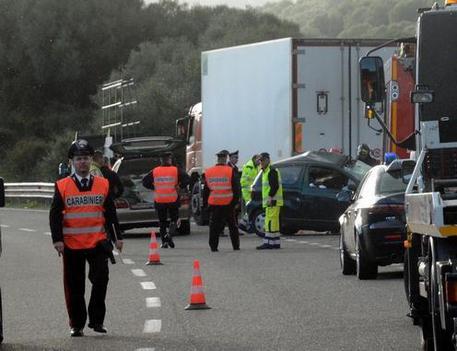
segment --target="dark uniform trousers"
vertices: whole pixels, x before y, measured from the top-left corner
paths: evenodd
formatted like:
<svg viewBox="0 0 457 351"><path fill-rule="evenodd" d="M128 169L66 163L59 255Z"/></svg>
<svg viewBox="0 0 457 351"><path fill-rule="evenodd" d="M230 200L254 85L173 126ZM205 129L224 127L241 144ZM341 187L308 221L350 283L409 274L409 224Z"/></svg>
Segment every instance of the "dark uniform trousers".
<svg viewBox="0 0 457 351"><path fill-rule="evenodd" d="M160 235L163 242L165 236L167 232L167 221L170 217L170 236L175 235L176 227L176 223L179 217L179 206L175 203L159 203L155 202L155 208L157 212L159 220L160 228Z"/></svg>
<svg viewBox="0 0 457 351"><path fill-rule="evenodd" d="M222 205L220 206L212 205L208 207L210 212L209 231L209 245L212 251L218 248L219 238L220 232L221 234L224 229L226 223L229 229L230 237L233 249L239 249L240 245L239 234L234 213L233 205Z"/></svg>
<svg viewBox="0 0 457 351"><path fill-rule="evenodd" d="M89 323L103 325L106 310L105 301L109 277L108 260L106 254L100 246L93 249L83 249L77 250L65 248L63 257L65 298L70 321L70 327L81 329L85 326L87 317L85 298L85 279L86 259L89 265L89 272L88 276L92 286L90 299L88 307Z"/></svg>

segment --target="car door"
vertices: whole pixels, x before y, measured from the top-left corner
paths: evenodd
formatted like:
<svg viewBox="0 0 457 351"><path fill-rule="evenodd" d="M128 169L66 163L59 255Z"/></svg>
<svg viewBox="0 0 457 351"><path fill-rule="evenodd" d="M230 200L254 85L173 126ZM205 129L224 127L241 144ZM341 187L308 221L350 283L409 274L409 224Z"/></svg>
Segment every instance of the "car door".
<svg viewBox="0 0 457 351"><path fill-rule="evenodd" d="M306 221L306 225L309 229L320 230L333 230L339 227L338 218L344 211L348 205L347 202L338 201L337 195L348 183L350 179L347 174L340 170L329 165L312 164L307 167L305 174L305 178L303 191L302 212Z"/></svg>
<svg viewBox="0 0 457 351"><path fill-rule="evenodd" d="M299 228L302 221L301 212L301 186L303 182L304 166L299 164L288 164L277 167L280 172L283 190L284 205L281 211L281 223L282 227L291 229L292 231Z"/></svg>

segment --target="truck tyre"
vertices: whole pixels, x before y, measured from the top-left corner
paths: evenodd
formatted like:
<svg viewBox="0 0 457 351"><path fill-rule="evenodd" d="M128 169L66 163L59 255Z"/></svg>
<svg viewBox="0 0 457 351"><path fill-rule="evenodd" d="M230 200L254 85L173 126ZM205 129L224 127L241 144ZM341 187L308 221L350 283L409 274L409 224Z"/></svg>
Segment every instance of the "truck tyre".
<svg viewBox="0 0 457 351"><path fill-rule="evenodd" d="M250 220L253 225L256 235L263 238L265 235L264 229L265 219L265 213L262 207L253 212L250 218Z"/></svg>
<svg viewBox="0 0 457 351"><path fill-rule="evenodd" d="M177 233L181 235L190 235L190 220L181 220L180 223L179 227L177 229Z"/></svg>
<svg viewBox="0 0 457 351"><path fill-rule="evenodd" d="M197 225L203 226L204 225L208 224L205 220L202 207L203 207L203 203L201 193L201 185L200 181L197 181L194 185L192 189L191 200L191 207L192 215Z"/></svg>
<svg viewBox="0 0 457 351"><path fill-rule="evenodd" d="M376 263L371 262L367 259L366 254L360 247L360 241L357 237L356 244L356 266L357 276L359 280L365 280L376 279L378 271L378 267Z"/></svg>
<svg viewBox="0 0 457 351"><path fill-rule="evenodd" d="M437 255L437 245L439 245L440 240L432 237L429 240L429 255L431 255L430 278L430 292L429 296L431 296L431 321L433 332L433 339L434 351L453 351L454 349L452 342L452 331L446 331L441 328L438 289L438 285L439 277L437 277L436 267ZM440 239L443 240L448 240L446 239Z"/></svg>
<svg viewBox="0 0 457 351"><path fill-rule="evenodd" d="M342 234L340 234L340 242L339 246L340 254L340 263L343 276L344 275L352 275L356 274L356 262L352 259L347 251L346 247L345 247Z"/></svg>

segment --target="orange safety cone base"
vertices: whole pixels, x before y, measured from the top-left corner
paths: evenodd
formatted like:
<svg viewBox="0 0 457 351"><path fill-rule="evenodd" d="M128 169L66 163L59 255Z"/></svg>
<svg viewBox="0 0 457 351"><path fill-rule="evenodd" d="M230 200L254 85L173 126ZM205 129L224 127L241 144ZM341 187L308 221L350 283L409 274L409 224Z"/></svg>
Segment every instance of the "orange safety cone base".
<svg viewBox="0 0 457 351"><path fill-rule="evenodd" d="M205 303L201 304L190 304L185 307L185 310L195 310L212 309Z"/></svg>
<svg viewBox="0 0 457 351"><path fill-rule="evenodd" d="M156 262L152 261L149 261L144 264L146 265L163 265L160 261Z"/></svg>

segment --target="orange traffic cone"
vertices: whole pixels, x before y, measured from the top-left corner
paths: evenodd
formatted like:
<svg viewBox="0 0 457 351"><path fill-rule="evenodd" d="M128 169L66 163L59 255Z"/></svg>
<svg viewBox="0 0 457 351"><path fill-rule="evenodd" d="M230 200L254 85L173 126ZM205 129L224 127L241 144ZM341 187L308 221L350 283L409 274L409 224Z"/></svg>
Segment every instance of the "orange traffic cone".
<svg viewBox="0 0 457 351"><path fill-rule="evenodd" d="M192 284L190 294L190 303L185 308L186 310L205 309L210 309L211 307L207 306L205 300L205 296L203 290L203 284L200 272L200 265L198 260L194 260L193 271Z"/></svg>
<svg viewBox="0 0 457 351"><path fill-rule="evenodd" d="M149 251L148 262L146 262L146 265L163 265L160 261L160 256L158 248L158 245L155 232L153 230L151 233L151 237L149 247Z"/></svg>

